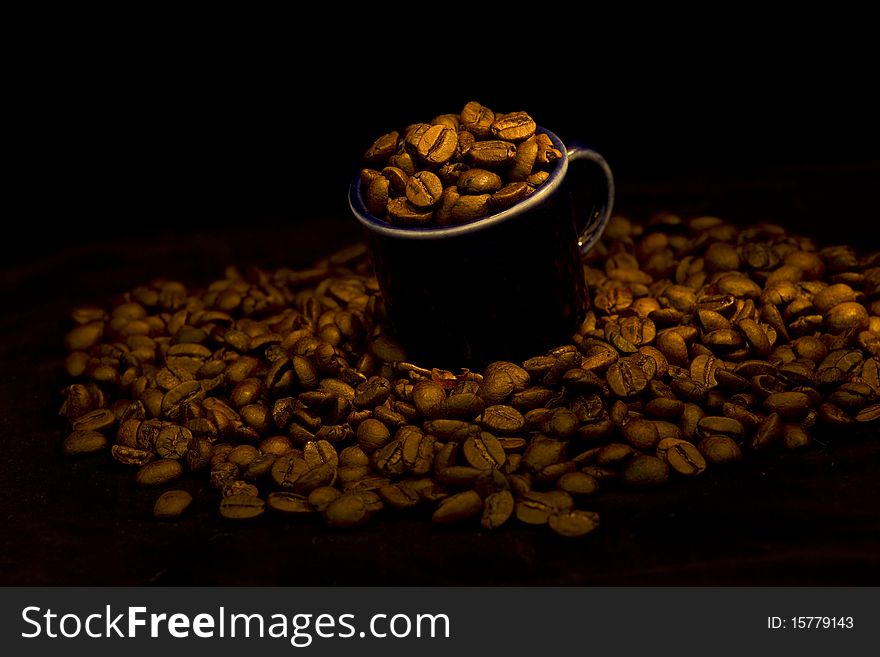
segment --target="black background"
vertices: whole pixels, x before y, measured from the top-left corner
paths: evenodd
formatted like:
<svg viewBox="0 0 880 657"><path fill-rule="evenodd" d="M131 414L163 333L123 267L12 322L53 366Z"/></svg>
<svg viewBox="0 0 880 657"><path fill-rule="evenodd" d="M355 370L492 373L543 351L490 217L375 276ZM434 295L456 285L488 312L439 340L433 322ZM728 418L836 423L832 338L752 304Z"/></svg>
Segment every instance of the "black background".
<svg viewBox="0 0 880 657"><path fill-rule="evenodd" d="M603 152L618 177L618 210L641 219L658 210L715 214L742 223L770 218L828 243L850 241L866 248L878 246L876 193L880 167L871 59L856 34L833 45L811 32L796 42L777 32L759 46L751 30L725 38L704 29L672 35L661 30L594 43L591 34L570 39L536 21L531 48L514 48L507 32L489 61L466 33L462 44L421 48L404 23L352 38L300 22L270 49L252 49L232 33L213 34L206 24L169 43L163 31L134 40L122 29L107 41L75 36L59 48L33 42L13 62L10 195L16 202L6 218L0 271L5 312L0 322L2 444L7 454L3 478L0 583L455 584L779 584L877 583L878 579L877 440L831 442L808 454L762 455L734 471L718 472L656 494L609 493L596 503L607 519L600 536L570 544L525 528L485 536L470 528L439 532L423 520L385 518L350 536L270 520L245 529L219 524L213 504L202 504L186 522L158 525L148 516L154 495L134 489L130 474L99 458L72 463L59 456L66 425L55 414L60 403L62 339L71 306L86 302L107 303L119 292L162 275L201 285L220 275L226 263L302 266L359 237L344 197L359 155L382 132L459 108L472 97L501 111L524 109L567 142L582 141ZM210 45L192 45L193 33L212 33Z"/></svg>
<svg viewBox="0 0 880 657"><path fill-rule="evenodd" d="M272 40L255 47L202 30L197 41L173 40L119 34L110 42L84 39L54 53L38 70L20 68L24 92L14 95L23 125L11 131L22 163L13 173L13 193L25 192L11 222L22 236L13 251L29 257L59 245L189 226L225 226L245 220L298 221L308 214L339 215L347 213L344 189L363 151L379 134L440 113L457 111L471 98L504 112L523 108L567 142L585 142L605 154L621 186L620 207L628 210L629 191L653 193L655 205L683 211L721 213L793 221L825 236L831 223L844 230L875 219L876 213L843 200L872 179L880 156L871 54L856 33L831 43L809 35L762 40L753 28L727 36L713 31L648 31L617 39L592 34L569 38L536 22L534 47L486 56L469 36L438 46L435 58L418 52L402 21L399 29L386 24L381 37L329 36L313 26L316 42ZM744 177L759 179L788 198L789 204L767 197L741 208L735 181ZM684 185L702 193L703 199L685 193L669 200L663 195ZM792 190L807 195L798 205L791 205ZM831 174L815 172L816 166L836 169ZM47 230L50 217L61 221Z"/></svg>

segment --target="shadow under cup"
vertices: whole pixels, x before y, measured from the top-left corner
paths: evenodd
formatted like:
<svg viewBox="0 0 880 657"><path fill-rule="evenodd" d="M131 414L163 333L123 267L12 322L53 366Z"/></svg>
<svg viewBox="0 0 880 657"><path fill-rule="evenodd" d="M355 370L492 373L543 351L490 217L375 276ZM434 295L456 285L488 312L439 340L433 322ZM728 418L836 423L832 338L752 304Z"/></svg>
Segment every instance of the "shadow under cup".
<svg viewBox="0 0 880 657"><path fill-rule="evenodd" d="M529 198L506 210L468 224L439 227L397 227L371 215L364 206L358 175L350 187L349 198L353 214L363 224L371 259L395 335L404 346L410 358L423 366L457 370L463 367L479 367L496 360L519 361L570 341L590 306L580 257L598 240L612 210L614 187L610 169L598 153L582 148L567 149L554 133L538 128L552 139L556 148L565 154L546 182Z"/></svg>

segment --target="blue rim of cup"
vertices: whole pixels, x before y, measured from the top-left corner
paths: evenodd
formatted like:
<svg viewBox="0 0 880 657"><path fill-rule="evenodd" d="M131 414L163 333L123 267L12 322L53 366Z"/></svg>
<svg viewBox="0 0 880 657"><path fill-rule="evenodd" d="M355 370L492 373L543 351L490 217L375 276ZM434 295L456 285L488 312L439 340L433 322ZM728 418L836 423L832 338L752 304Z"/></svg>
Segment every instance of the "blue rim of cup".
<svg viewBox="0 0 880 657"><path fill-rule="evenodd" d="M548 178L531 196L509 208L468 223L449 226L427 226L397 227L369 213L364 204L359 172L355 177L349 189L349 205L356 218L367 229L386 236L407 239L434 239L475 233L506 221L541 204L561 186L568 168L568 152L561 140L552 132L539 126L535 132L547 134L553 144L563 155L561 159Z"/></svg>

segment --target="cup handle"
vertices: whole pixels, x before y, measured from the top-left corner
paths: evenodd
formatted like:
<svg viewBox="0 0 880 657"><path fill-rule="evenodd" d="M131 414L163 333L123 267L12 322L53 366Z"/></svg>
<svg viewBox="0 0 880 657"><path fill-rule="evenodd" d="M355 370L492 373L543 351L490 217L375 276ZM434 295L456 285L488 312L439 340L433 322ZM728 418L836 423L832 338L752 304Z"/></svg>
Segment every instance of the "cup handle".
<svg viewBox="0 0 880 657"><path fill-rule="evenodd" d="M572 171L578 179L584 173L588 174L572 188L573 200L578 219L578 244L582 255L585 255L601 236L609 220L614 203L615 187L613 175L607 162L598 152L580 145L572 145L567 152L569 164L574 166ZM584 194L578 193L577 186L586 192L587 198L583 198Z"/></svg>

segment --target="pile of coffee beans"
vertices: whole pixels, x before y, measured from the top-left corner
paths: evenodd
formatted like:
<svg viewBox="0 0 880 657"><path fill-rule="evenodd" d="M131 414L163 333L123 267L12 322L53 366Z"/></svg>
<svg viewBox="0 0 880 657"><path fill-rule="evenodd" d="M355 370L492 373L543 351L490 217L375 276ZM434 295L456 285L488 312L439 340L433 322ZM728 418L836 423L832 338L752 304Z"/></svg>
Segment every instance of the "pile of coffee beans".
<svg viewBox="0 0 880 657"><path fill-rule="evenodd" d="M546 181L562 156L547 134L538 132L535 121L523 110L499 115L474 100L466 104L459 114L442 114L427 123L415 123L400 131L393 131L379 137L367 151L364 158L367 166L361 173L361 185L365 206L371 214L400 226L441 226L466 223L508 208L534 193L536 188Z"/></svg>
<svg viewBox="0 0 880 657"><path fill-rule="evenodd" d="M437 523L470 522L492 530L512 520L549 527L562 536L586 535L599 525L598 515L584 508L598 492L616 486L647 488L702 475L768 449L809 449L817 436L836 439L861 432L876 436L880 417L880 252L860 256L850 245L825 247L768 223L742 229L714 217L683 218L664 213L642 226L616 216L584 265L593 307L570 342L519 363L494 361L481 372L441 370L412 362L384 328L385 312L362 245L346 248L304 271L227 270L225 277L198 291L164 279L123 294L110 310L87 306L73 311L74 328L66 335L66 371L76 381L65 389L62 412L74 428L62 446L67 455L106 453L141 486L163 490L154 505L156 518L176 518L194 501L175 481L208 480L223 519L248 520L266 514L322 518L333 529L360 526L376 514L421 509Z"/></svg>

